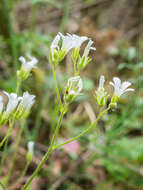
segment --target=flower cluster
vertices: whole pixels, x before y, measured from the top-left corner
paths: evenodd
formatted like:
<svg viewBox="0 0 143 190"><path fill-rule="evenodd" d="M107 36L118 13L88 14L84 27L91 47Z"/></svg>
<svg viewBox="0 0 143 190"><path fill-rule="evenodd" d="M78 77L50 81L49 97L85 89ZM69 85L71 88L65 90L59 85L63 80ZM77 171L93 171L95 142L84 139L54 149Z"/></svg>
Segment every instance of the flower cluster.
<svg viewBox="0 0 143 190"><path fill-rule="evenodd" d="M58 33L54 39L51 45L50 50L50 61L53 65L55 71L56 67L61 60L65 57L68 52L72 49L72 58L74 65L74 77L71 77L68 81L65 89L64 98L65 103L71 103L75 98L81 94L82 86L83 86L81 77L79 75L81 70L83 70L91 61L91 57L90 59L89 54L90 50L96 51L96 47L92 47L93 43L93 41L89 38L85 36L78 36L74 34L72 35L67 33L64 37L64 34ZM110 106L115 106L118 101L120 96L124 93L128 91L133 91L133 89L129 88L128 87L132 84L129 82L125 82L121 83L120 79L117 77L112 78L114 82L115 83L111 82L109 83L115 88L114 93L111 100ZM94 96L96 101L99 106L99 107L103 107L106 103L109 96L107 92L104 89L104 84L105 80L103 74L100 78L99 83L99 88L95 91L95 95ZM82 57L79 52L80 52L80 48L85 41L89 41L88 42L83 52L83 53Z"/></svg>
<svg viewBox="0 0 143 190"><path fill-rule="evenodd" d="M73 48L72 57L75 65L76 64L78 65L76 66L79 71L83 69L90 61L89 57L88 56L90 50L95 50L97 49L90 46L93 44L93 41L88 38L89 37L83 36L78 36L74 34L72 35L67 33L67 35L66 36L62 35L64 34L58 33L54 39L51 45L50 50L50 61L53 65L55 69L56 67L60 61L62 61L68 52ZM81 45L88 40L90 40L89 41L86 47L82 57L80 57L79 53ZM78 64L77 62L78 59Z"/></svg>
<svg viewBox="0 0 143 190"><path fill-rule="evenodd" d="M114 83L112 82L108 83L114 87L114 93L111 100L110 105L110 107L114 107L116 106L118 101L120 97L120 96L129 91L133 91L135 90L131 88L127 88L131 85L131 83L126 81L122 83L121 84L121 80L117 77L114 77L113 79ZM95 97L97 104L101 107L103 107L107 101L108 95L107 91L106 93L104 89L104 84L105 80L103 75L101 76L100 77L99 83L99 87L95 93Z"/></svg>
<svg viewBox="0 0 143 190"><path fill-rule="evenodd" d="M4 91L4 94L6 94L8 98L8 102L5 108L3 101L3 97L1 95L0 98L0 125L6 124L9 119L13 118L14 120L22 118L22 117L25 118L29 115L30 110L35 101L35 97L34 95L30 95L28 92L24 92L22 97L18 97L16 93L9 93Z"/></svg>

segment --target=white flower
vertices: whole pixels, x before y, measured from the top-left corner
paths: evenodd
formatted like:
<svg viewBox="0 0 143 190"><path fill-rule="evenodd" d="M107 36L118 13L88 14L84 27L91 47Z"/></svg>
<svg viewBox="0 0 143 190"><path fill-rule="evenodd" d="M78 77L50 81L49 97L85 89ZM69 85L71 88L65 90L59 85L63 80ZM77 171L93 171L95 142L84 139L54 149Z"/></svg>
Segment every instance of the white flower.
<svg viewBox="0 0 143 190"><path fill-rule="evenodd" d="M33 155L34 153L34 148L35 142L31 141L29 141L27 145L28 151L29 153Z"/></svg>
<svg viewBox="0 0 143 190"><path fill-rule="evenodd" d="M53 41L51 45L51 48L52 50L55 49L59 50L59 44L60 38L61 38L59 34L57 34Z"/></svg>
<svg viewBox="0 0 143 190"><path fill-rule="evenodd" d="M119 97L126 92L130 91L134 91L135 90L131 88L127 88L131 85L131 83L126 81L122 83L121 84L121 80L117 77L114 77L113 79L114 83L112 82L110 82L110 86L111 84L114 88L114 91L115 95Z"/></svg>
<svg viewBox="0 0 143 190"><path fill-rule="evenodd" d="M71 77L68 81L68 85L67 83L69 94L78 95L81 91L83 87L82 78L81 80L80 76L75 76L77 77Z"/></svg>
<svg viewBox="0 0 143 190"><path fill-rule="evenodd" d="M35 95L31 95L27 92L24 92L23 95L22 99L20 103L20 105L21 105L23 109L30 110L35 101L35 97L37 97Z"/></svg>
<svg viewBox="0 0 143 190"><path fill-rule="evenodd" d="M94 50L95 52L96 48L95 47L91 47L91 46L94 42L90 39L86 47L85 48L83 55L83 57L86 57L87 58L90 50Z"/></svg>
<svg viewBox="0 0 143 190"><path fill-rule="evenodd" d="M104 84L105 80L103 75L101 75L99 81L99 86L98 91L103 90L104 90Z"/></svg>
<svg viewBox="0 0 143 190"><path fill-rule="evenodd" d="M71 49L73 48L72 43L73 43L72 40L72 36L68 34L67 36L62 35L64 34L59 33L59 34L62 39L62 43L61 50L63 50L67 52Z"/></svg>
<svg viewBox="0 0 143 190"><path fill-rule="evenodd" d="M59 33L60 37L61 35L62 41L62 45L61 49L66 51L67 53L70 49L75 48L80 48L80 47L84 41L88 40L88 37L84 36L81 36L81 37L74 34L72 35L67 33L67 34L65 37L63 34Z"/></svg>
<svg viewBox="0 0 143 190"><path fill-rule="evenodd" d="M17 97L17 94L15 93L8 93L4 91L4 93L8 96L9 100L6 108L6 113L7 115L11 113L16 107L18 103L22 98L21 97Z"/></svg>
<svg viewBox="0 0 143 190"><path fill-rule="evenodd" d="M72 43L73 48L80 48L80 47L82 44L83 43L90 38L86 37L87 36L79 36L74 34L72 35L68 34L70 37L71 35Z"/></svg>
<svg viewBox="0 0 143 190"><path fill-rule="evenodd" d="M29 55L26 56L30 59L30 61L26 61L26 60L22 55L19 59L22 63L22 68L24 71L29 73L32 69L36 67L36 65L38 62L38 60L36 58Z"/></svg>
<svg viewBox="0 0 143 190"><path fill-rule="evenodd" d="M3 102L3 98L4 97L0 96L0 115L2 112L4 107Z"/></svg>

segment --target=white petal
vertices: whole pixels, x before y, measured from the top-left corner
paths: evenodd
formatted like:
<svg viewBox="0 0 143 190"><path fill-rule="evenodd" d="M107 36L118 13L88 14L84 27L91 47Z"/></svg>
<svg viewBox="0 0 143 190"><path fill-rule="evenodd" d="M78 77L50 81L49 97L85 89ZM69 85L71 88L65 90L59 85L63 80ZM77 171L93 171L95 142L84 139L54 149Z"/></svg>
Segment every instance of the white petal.
<svg viewBox="0 0 143 190"><path fill-rule="evenodd" d="M82 90L83 86L82 79L80 77L78 84L78 92L80 92Z"/></svg>
<svg viewBox="0 0 143 190"><path fill-rule="evenodd" d="M109 84L113 86L114 88L114 83L110 81Z"/></svg>
<svg viewBox="0 0 143 190"><path fill-rule="evenodd" d="M121 89L124 90L130 86L132 84L129 82L123 82L121 86Z"/></svg>
<svg viewBox="0 0 143 190"><path fill-rule="evenodd" d="M113 80L116 87L120 87L121 83L121 81L118 77L114 77Z"/></svg>
<svg viewBox="0 0 143 190"><path fill-rule="evenodd" d="M73 90L75 94L80 93L81 89L82 91L83 86L82 79L81 80L80 76L75 76L77 77L72 77L68 80L68 84L67 84L69 88L69 94L71 91L73 95Z"/></svg>
<svg viewBox="0 0 143 190"><path fill-rule="evenodd" d="M23 64L26 64L26 59L22 56L20 56L19 59Z"/></svg>
<svg viewBox="0 0 143 190"><path fill-rule="evenodd" d="M3 98L4 97L0 96L0 115L2 113L4 106L3 102Z"/></svg>
<svg viewBox="0 0 143 190"><path fill-rule="evenodd" d="M65 50L67 53L70 49L75 48L80 48L80 47L84 41L85 41L89 38L85 36L81 36L81 37L74 34L72 35L68 33L67 34L65 37L63 34L59 33L60 37L61 35L62 40L63 40L61 49Z"/></svg>
<svg viewBox="0 0 143 190"><path fill-rule="evenodd" d="M16 93L8 93L4 91L4 93L8 96L9 100L6 108L6 113L9 114L15 109L18 103L19 99L20 98L18 98Z"/></svg>
<svg viewBox="0 0 143 190"><path fill-rule="evenodd" d="M38 62L38 60L34 57L28 54L27 56L30 60L31 61L26 61L26 59L25 58L21 56L19 59L22 63L22 66L23 70L27 71L25 72L30 72L34 67L35 69L35 67Z"/></svg>
<svg viewBox="0 0 143 190"><path fill-rule="evenodd" d="M31 108L35 101L35 97L37 97L35 95L31 95L27 92L24 92L23 95L22 99L20 103L20 104L23 108L24 109L29 109L27 110L31 109Z"/></svg>
<svg viewBox="0 0 143 190"><path fill-rule="evenodd" d="M59 46L58 45L60 40L60 36L61 35L57 34L53 41L51 45L51 49L58 48L59 50Z"/></svg>
<svg viewBox="0 0 143 190"><path fill-rule="evenodd" d="M133 88L129 88L127 89L123 92L134 91L134 89Z"/></svg>
<svg viewBox="0 0 143 190"><path fill-rule="evenodd" d="M99 86L98 90L102 90L100 89L104 90L104 84L105 80L103 75L101 75L100 78L99 82Z"/></svg>
<svg viewBox="0 0 143 190"><path fill-rule="evenodd" d="M34 148L35 142L33 141L29 141L27 145L28 149L28 153L29 152L33 154L34 152Z"/></svg>

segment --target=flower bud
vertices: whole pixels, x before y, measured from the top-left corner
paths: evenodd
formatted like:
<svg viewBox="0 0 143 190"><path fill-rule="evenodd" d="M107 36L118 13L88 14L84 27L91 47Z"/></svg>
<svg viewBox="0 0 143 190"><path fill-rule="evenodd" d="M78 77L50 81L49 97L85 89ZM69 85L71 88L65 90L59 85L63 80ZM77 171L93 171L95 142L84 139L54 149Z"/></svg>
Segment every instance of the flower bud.
<svg viewBox="0 0 143 190"><path fill-rule="evenodd" d="M96 48L95 47L91 47L93 43L92 39L91 41L90 39L86 47L85 48L84 52L82 57L79 57L78 65L78 69L79 71L83 69L90 63L91 59L90 57L89 59L89 55L88 57L90 50L94 50L95 52Z"/></svg>
<svg viewBox="0 0 143 190"><path fill-rule="evenodd" d="M65 90L64 99L66 103L70 103L78 96L79 96L83 86L82 82L82 78L81 80L80 76L75 76L77 77L71 77L68 81L68 83Z"/></svg>
<svg viewBox="0 0 143 190"><path fill-rule="evenodd" d="M34 154L34 148L35 142L31 141L29 141L27 145L28 150L27 155L27 161L31 161Z"/></svg>
<svg viewBox="0 0 143 190"><path fill-rule="evenodd" d="M101 107L102 107L106 104L108 96L107 92L105 92L104 88L104 84L105 80L103 74L101 77L100 75L99 86L99 87L97 91L95 91L95 97L97 104Z"/></svg>

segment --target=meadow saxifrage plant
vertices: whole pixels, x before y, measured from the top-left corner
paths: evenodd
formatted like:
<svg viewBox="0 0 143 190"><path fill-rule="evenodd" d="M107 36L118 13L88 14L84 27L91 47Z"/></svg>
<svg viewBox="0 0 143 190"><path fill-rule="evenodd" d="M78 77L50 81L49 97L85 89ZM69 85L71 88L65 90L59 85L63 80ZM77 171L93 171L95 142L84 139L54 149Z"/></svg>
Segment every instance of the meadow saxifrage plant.
<svg viewBox="0 0 143 190"><path fill-rule="evenodd" d="M56 145L55 146L55 141L64 116L68 109L69 104L73 102L77 96L79 96L83 87L82 80L80 76L80 71L81 71L86 68L87 65L91 62L91 58L89 56L90 50L96 50L96 48L92 47L93 43L93 41L87 37L83 36L81 37L73 34L73 35L68 34L64 36L63 34L59 33L58 33L56 37L54 39L51 45L50 52L50 62L53 68L53 73L54 81L57 97L57 102L58 100L60 114L54 134L51 140L49 148L47 152L44 156L42 160L32 175L26 183L22 189L23 190L27 190L32 181L38 173L48 158L52 151L79 138L83 135L87 133L91 128L96 127L99 120L105 113L112 108L113 104L116 104L123 93L117 94L116 92L113 94L111 102L107 108L105 108L109 94L104 90L104 83L105 81L104 76L101 76L99 82L99 86L97 90L95 92L95 96L94 96L97 104L100 108L100 110L97 119L86 129L78 135L60 144ZM56 73L57 67L59 64L64 58L71 49L72 51L72 58L74 67L73 71L74 71L73 75L70 79L69 77L64 93L63 91L64 96L63 101L62 101L58 85L57 86ZM80 54L80 49L81 45L86 41L88 41L87 45L82 56ZM127 91L128 84L131 84L129 83L122 83L125 84L117 87L123 92ZM115 96L119 98L115 98L115 97Z"/></svg>
<svg viewBox="0 0 143 190"><path fill-rule="evenodd" d="M133 91L133 88L127 88L132 84L129 82L125 82L121 83L121 80L117 77L112 78L114 82L109 82L114 88L114 92L111 98L110 102L107 107L107 100L109 96L108 92L104 88L105 79L103 75L100 76L99 82L99 86L95 92L94 96L96 104L99 106L99 112L94 122L91 123L88 128L84 130L76 136L60 144L54 145L64 116L67 112L70 104L74 101L76 97L80 96L83 89L82 76L81 78L80 73L91 61L89 54L91 50L95 51L96 49L93 45L93 41L89 38L85 36L80 36L68 34L64 35L60 33L58 33L53 40L50 47L49 60L51 64L53 72L54 84L57 97L57 102L59 106L59 118L57 122L53 136L51 139L50 144L48 150L35 170L31 176L22 188L22 190L28 190L31 183L49 157L52 151L63 146L64 145L78 139L95 127L96 130L99 119L111 109L116 106L122 94L128 91ZM0 97L0 118L3 123L10 122L10 130L4 139L7 140L10 134L15 121L20 120L21 126L18 136L20 140L23 128L25 120L29 115L31 108L35 101L35 95L31 95L27 92L23 92L23 96L18 96L19 89L21 85L22 81L26 80L30 75L31 71L36 65L39 62L36 58L29 56L30 61L26 61L24 57L19 58L22 63L21 69L17 71L17 86L16 93L8 94L9 99L9 103L4 111L3 101L2 97ZM73 75L68 79L64 89L61 96L58 85L56 77L57 68L61 62L70 51L72 51L71 57L73 62ZM34 153L34 142L29 142L28 145L27 159L27 163L25 167L21 176L24 176L31 161ZM10 177L13 166L15 160L15 156L12 160L8 174L5 179L3 184L6 186ZM87 41L87 44L82 55L80 53L81 45ZM18 147L20 141L19 139L16 143ZM10 104L12 98L14 102ZM7 113L7 117L4 115ZM17 153L17 147L15 151Z"/></svg>

